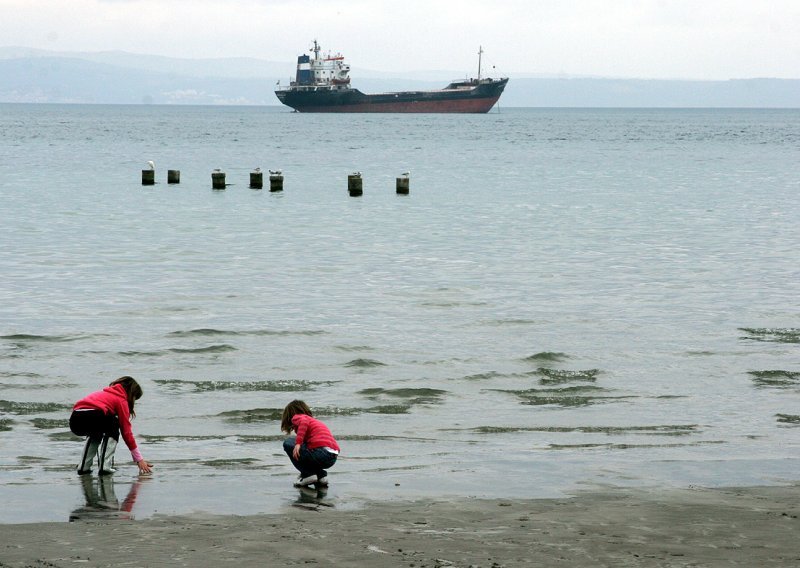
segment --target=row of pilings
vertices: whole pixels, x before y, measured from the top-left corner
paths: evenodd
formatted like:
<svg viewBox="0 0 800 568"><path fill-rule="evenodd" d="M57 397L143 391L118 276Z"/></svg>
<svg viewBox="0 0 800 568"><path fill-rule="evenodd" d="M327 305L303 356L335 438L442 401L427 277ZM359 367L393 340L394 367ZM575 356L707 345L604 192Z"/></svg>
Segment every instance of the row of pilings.
<svg viewBox="0 0 800 568"><path fill-rule="evenodd" d="M347 184L349 195L355 197L363 195L363 180L361 172L354 172L347 176ZM268 179L271 192L283 191L283 175L281 170L270 170ZM211 174L212 190L223 190L230 184L226 183L226 173L216 168ZM396 194L408 194L410 190L410 176L407 172L396 178ZM258 168L250 173L249 180L249 187L255 189L263 189L263 172ZM142 185L155 185L155 168L142 170ZM180 184L180 170L168 170L167 184Z"/></svg>

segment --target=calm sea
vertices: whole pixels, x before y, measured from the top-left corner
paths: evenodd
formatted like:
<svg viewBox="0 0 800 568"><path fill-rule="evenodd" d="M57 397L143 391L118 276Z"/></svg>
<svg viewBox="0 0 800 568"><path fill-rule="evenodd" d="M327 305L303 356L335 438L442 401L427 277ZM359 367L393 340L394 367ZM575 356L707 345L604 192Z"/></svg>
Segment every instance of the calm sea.
<svg viewBox="0 0 800 568"><path fill-rule="evenodd" d="M118 504L139 519L158 513L250 513L275 511L309 497L291 487L295 475L280 447L279 412L288 401L302 397L331 427L344 448L321 504L347 509L370 499L557 497L599 485L652 487L780 484L799 480L800 453L800 110L506 110L486 115L305 115L274 108L32 105L0 105L0 503L0 522L60 520ZM145 387L133 427L145 457L157 465L154 477L140 482L123 446L116 455L125 464L109 485L80 480L73 470L83 444L68 432L67 420L74 401L127 373ZM255 168L283 170L284 192L249 189L249 173ZM362 171L364 197L348 197L347 174ZM228 189L213 192L210 173L217 167L227 173ZM410 170L410 196L395 195L395 178ZM155 161L157 186L142 187L140 171ZM167 169L181 170L181 184L167 185Z"/></svg>

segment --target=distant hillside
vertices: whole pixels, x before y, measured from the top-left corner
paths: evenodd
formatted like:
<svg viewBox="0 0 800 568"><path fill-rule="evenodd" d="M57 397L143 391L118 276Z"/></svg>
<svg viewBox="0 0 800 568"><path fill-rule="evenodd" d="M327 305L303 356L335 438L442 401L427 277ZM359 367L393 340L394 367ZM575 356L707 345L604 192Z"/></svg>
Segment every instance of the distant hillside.
<svg viewBox="0 0 800 568"><path fill-rule="evenodd" d="M510 81L501 101L503 106L556 107L639 107L662 108L712 107L729 108L800 108L800 79L754 79L719 81L610 79L593 78L589 79L572 78L568 79L522 79Z"/></svg>
<svg viewBox="0 0 800 568"><path fill-rule="evenodd" d="M0 102L139 104L180 104L279 105L273 91L279 79L285 84L293 73L293 62L277 63L253 59L215 59L193 60L131 54L120 52L84 53L59 53L23 48L0 48ZM720 81L651 80L590 78L533 78L529 76L512 78L500 102L502 107L733 107L800 108L800 79L755 79ZM353 85L366 92L441 88L452 79L464 75L450 71L441 71L441 80L431 81L432 72L420 72L414 79L409 73L397 74L353 69Z"/></svg>
<svg viewBox="0 0 800 568"><path fill-rule="evenodd" d="M162 71L148 71L61 57L37 57L32 58L0 60L0 102L128 104L245 104L254 105L279 104L272 90L277 79L241 79L217 77L197 77Z"/></svg>

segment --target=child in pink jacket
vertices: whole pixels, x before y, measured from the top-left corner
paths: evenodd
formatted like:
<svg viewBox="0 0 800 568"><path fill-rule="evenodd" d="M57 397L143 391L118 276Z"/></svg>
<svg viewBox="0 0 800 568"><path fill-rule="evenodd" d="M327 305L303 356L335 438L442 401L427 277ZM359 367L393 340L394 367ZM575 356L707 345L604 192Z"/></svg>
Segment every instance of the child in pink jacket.
<svg viewBox="0 0 800 568"><path fill-rule="evenodd" d="M327 469L333 466L338 458L339 446L328 427L322 422L314 418L311 410L306 403L301 400L294 400L287 405L282 414L281 429L289 435L293 431L297 434L284 439L283 447L295 467L300 473L294 487L304 487L314 484L318 487L328 487Z"/></svg>
<svg viewBox="0 0 800 568"><path fill-rule="evenodd" d="M78 436L87 436L85 447L77 469L79 475L91 473L91 465L97 455L100 467L99 475L114 474L114 455L121 431L122 437L130 451L134 462L138 464L140 474L150 474L153 465L144 460L133 436L130 417L135 416L134 404L143 394L142 388L131 376L124 376L114 381L107 387L100 391L94 392L77 402L70 417L70 430Z"/></svg>

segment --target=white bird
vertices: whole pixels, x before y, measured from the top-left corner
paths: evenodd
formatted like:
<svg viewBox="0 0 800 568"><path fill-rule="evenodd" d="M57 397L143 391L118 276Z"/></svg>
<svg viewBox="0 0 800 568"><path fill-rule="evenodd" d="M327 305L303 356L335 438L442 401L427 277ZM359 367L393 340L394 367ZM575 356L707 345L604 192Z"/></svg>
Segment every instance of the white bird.
<svg viewBox="0 0 800 568"><path fill-rule="evenodd" d="M155 166L154 161L148 161L147 163L150 168L150 170L154 170L155 168Z"/></svg>
<svg viewBox="0 0 800 568"><path fill-rule="evenodd" d="M273 175L280 175L282 174L282 170L278 169L280 170L269 170L269 173Z"/></svg>
<svg viewBox="0 0 800 568"><path fill-rule="evenodd" d="M361 177L361 173L360 171L356 171L355 173L354 171L352 175Z"/></svg>
<svg viewBox="0 0 800 568"><path fill-rule="evenodd" d="M221 171L221 169L217 168L216 168L212 171L216 173L222 172Z"/></svg>
<svg viewBox="0 0 800 568"><path fill-rule="evenodd" d="M410 177L410 171L406 171L401 174L402 176L407 178Z"/></svg>
<svg viewBox="0 0 800 568"><path fill-rule="evenodd" d="M261 168L259 167L255 167L257 168L254 168L253 172L255 173L259 173L261 172Z"/></svg>

